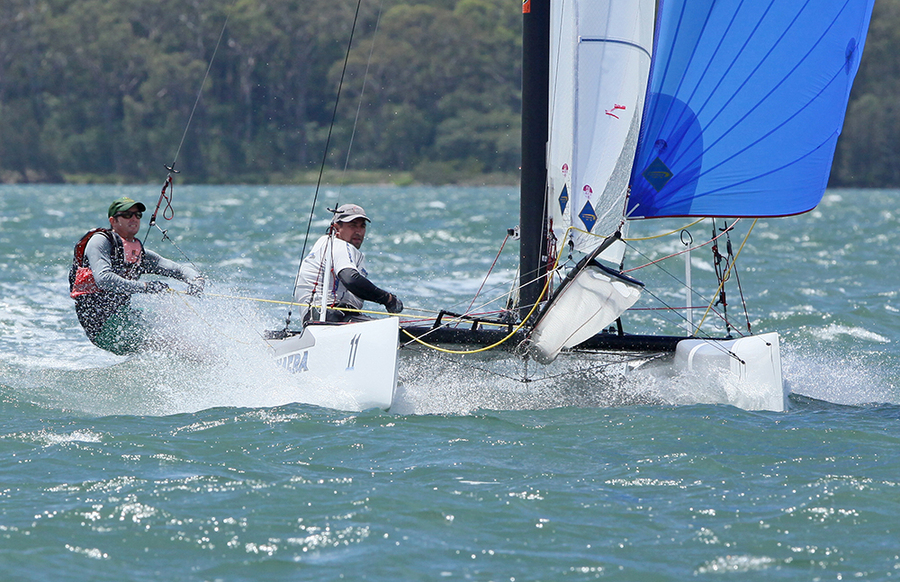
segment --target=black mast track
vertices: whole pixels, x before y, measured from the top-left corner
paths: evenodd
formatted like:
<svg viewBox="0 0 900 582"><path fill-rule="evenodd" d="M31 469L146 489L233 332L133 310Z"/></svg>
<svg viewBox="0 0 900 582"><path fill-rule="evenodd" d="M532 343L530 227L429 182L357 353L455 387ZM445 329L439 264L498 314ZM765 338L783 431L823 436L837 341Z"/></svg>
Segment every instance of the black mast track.
<svg viewBox="0 0 900 582"><path fill-rule="evenodd" d="M544 246L547 238L544 211L547 170L546 148L549 137L550 0L529 0L530 11L523 14L522 112L520 199L520 289L519 316L525 318L540 298L544 285L546 262Z"/></svg>

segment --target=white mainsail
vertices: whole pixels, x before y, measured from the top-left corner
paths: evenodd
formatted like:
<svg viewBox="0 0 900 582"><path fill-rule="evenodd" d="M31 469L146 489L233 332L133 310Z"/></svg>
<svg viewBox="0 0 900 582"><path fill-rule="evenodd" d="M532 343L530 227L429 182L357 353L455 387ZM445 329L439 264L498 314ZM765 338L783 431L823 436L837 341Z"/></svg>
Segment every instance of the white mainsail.
<svg viewBox="0 0 900 582"><path fill-rule="evenodd" d="M641 284L613 272L595 261L596 257L619 263L625 250L617 234L623 223L623 209L640 129L645 92L650 70L655 10L655 0L565 0L551 4L550 139L548 151L548 208L558 253L571 243L578 252L592 253L589 259L580 263L546 306L529 336L528 354L541 363L551 363L562 349L572 347L600 332L634 304L640 296Z"/></svg>
<svg viewBox="0 0 900 582"><path fill-rule="evenodd" d="M650 69L656 0L562 0L551 5L550 126L548 161L548 202L553 231L560 249L572 241L577 251L589 252L620 226L640 125L644 99ZM621 243L607 250L603 258L618 262L624 249Z"/></svg>

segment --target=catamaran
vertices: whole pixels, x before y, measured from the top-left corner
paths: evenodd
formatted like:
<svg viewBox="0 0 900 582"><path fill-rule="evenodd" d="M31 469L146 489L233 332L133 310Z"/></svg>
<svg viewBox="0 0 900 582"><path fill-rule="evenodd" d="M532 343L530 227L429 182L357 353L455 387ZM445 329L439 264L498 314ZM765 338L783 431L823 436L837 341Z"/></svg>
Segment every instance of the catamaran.
<svg viewBox="0 0 900 582"><path fill-rule="evenodd" d="M690 259L686 261L685 282L687 304L684 335L629 334L623 321L645 293L639 271L625 269L629 222L672 217L724 220L722 228L714 223L711 243L723 265L715 294L724 310L724 288L736 259L729 241L724 255L717 250L738 220L796 215L813 209L824 195L853 80L860 60L875 0L765 0L758 2L717 2L710 0L527 0L523 4L523 91L519 285L501 315L442 312L429 323L398 324L392 319L338 326L317 323L271 336L276 358L290 370L324 374L359 396L361 405L391 408L397 393L397 346L457 346L459 354L502 348L508 358L550 367L565 359L620 362L623 375L641 369L694 380L728 382L726 403L749 409L783 411L787 405L778 334L742 331L725 317L720 337L692 321ZM579 255L573 266L560 258Z"/></svg>

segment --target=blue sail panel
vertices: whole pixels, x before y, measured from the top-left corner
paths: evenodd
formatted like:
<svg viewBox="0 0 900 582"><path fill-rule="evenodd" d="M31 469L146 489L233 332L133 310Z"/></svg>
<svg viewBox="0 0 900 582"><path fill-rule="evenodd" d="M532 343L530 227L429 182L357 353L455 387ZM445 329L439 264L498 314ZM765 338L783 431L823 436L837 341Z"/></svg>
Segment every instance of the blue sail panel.
<svg viewBox="0 0 900 582"><path fill-rule="evenodd" d="M819 203L826 187L851 88L859 63L875 0L662 0L657 25L657 37L639 143L631 178L632 189L627 205L628 218L687 216L759 217L793 215L811 210Z"/></svg>

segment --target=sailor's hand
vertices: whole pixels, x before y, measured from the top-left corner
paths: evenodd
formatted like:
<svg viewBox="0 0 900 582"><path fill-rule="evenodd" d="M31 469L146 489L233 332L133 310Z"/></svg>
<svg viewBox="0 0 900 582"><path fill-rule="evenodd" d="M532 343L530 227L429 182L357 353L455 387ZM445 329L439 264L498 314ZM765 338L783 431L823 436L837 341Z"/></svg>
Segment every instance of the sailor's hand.
<svg viewBox="0 0 900 582"><path fill-rule="evenodd" d="M396 295L390 294L390 297L388 301L385 305L386 309L389 313L396 314L402 312L403 308L403 305L401 301Z"/></svg>
<svg viewBox="0 0 900 582"><path fill-rule="evenodd" d="M188 282L187 294L193 296L199 296L203 292L205 285L205 279L202 277L197 277Z"/></svg>
<svg viewBox="0 0 900 582"><path fill-rule="evenodd" d="M149 281L145 283L145 293L149 293L154 294L165 292L170 290L169 285L162 281L154 280L156 281Z"/></svg>

